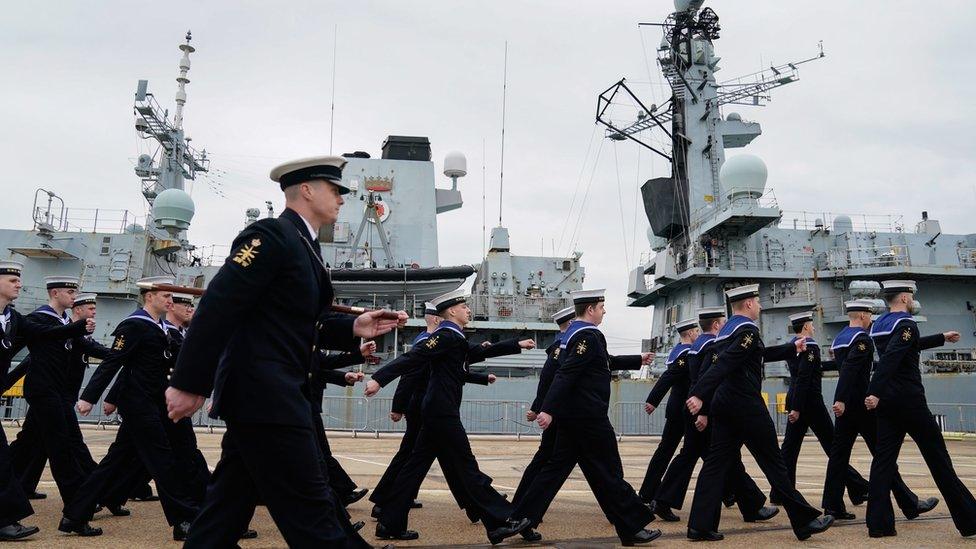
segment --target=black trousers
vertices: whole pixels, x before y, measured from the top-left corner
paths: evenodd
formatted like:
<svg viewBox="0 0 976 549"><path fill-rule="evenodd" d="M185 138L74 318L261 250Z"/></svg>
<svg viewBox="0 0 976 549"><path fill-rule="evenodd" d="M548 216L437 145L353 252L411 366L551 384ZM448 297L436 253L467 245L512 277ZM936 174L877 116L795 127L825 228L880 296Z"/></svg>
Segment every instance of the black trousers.
<svg viewBox="0 0 976 549"><path fill-rule="evenodd" d="M413 451L423 425L423 419L420 411L403 415L407 426L397 452L392 459L377 485L373 488L369 500L380 507L391 497L397 478ZM470 499L452 463L439 460L439 464L443 472L449 489L459 508L464 509L470 509ZM483 482L491 483L492 479L479 471ZM418 497L420 485L418 485L417 490L413 495L413 500Z"/></svg>
<svg viewBox="0 0 976 549"><path fill-rule="evenodd" d="M808 429L813 431L825 454L829 457L833 445L834 427L829 414L821 399L814 404L803 407L796 422L787 424L781 451L789 476L791 484L795 485L796 467L802 444ZM849 463L845 470L845 485L849 494L866 494L868 490L868 481L861 476ZM775 502L780 499L774 490L770 496Z"/></svg>
<svg viewBox="0 0 976 549"><path fill-rule="evenodd" d="M47 456L41 436L36 413L32 408L28 408L25 418L20 430L16 435L14 440L10 445L14 473L20 480L23 491L27 494L35 493L47 461Z"/></svg>
<svg viewBox="0 0 976 549"><path fill-rule="evenodd" d="M320 448L313 429L304 427L227 422L227 430L222 440L222 455L211 477L205 501L191 527L185 548L234 547L240 535L248 527L257 503L266 505L275 523L289 547L320 547L341 548L362 546L350 536L348 522L338 519L344 512L328 482Z"/></svg>
<svg viewBox="0 0 976 549"><path fill-rule="evenodd" d="M707 426L704 431L698 431L694 424L694 417L686 416L684 437L682 447L671 463L658 489L655 499L659 504L674 509L682 509L685 498L696 463L708 453L711 435L711 425ZM734 495L740 511L744 517L754 516L766 501L766 497L745 470L739 455L730 468L726 482L723 498ZM734 493L737 488L741 493Z"/></svg>
<svg viewBox="0 0 976 549"><path fill-rule="evenodd" d="M511 514L511 504L491 486L491 479L482 473L473 454L465 431L459 417L425 417L413 451L396 478L391 496L382 504L379 522L391 532L400 532L406 529L409 511L414 498L435 459L439 461L444 469L446 478L456 475L468 497L471 508L480 518L487 531L503 525Z"/></svg>
<svg viewBox="0 0 976 549"><path fill-rule="evenodd" d="M768 414L744 416L710 416L709 420L712 426L710 447L697 481L688 527L700 531L717 531L719 527L724 486L729 477L728 472L737 459L741 459L741 447L745 445L770 483L781 495L783 503L794 531L819 516L820 511L810 506L789 480L788 474L777 444L775 428ZM741 491L736 487L737 495Z"/></svg>
<svg viewBox="0 0 976 549"><path fill-rule="evenodd" d="M32 515L34 512L30 503L22 489L20 481L14 474L12 466L12 455L3 429L0 427L0 527L6 526Z"/></svg>
<svg viewBox="0 0 976 549"><path fill-rule="evenodd" d="M945 501L956 527L963 536L976 535L976 500L959 478L954 469L941 432L927 405L900 408L897 403L889 407L883 402L877 413L878 440L870 474L871 480L866 520L869 529L879 531L895 531L894 516L890 494L897 471L898 456L906 434L912 437Z"/></svg>
<svg viewBox="0 0 976 549"><path fill-rule="evenodd" d="M665 422L660 441L651 458L642 484L638 493L643 501L648 502L654 500L664 475L682 439L685 430L683 416L679 417L667 417Z"/></svg>
<svg viewBox="0 0 976 549"><path fill-rule="evenodd" d="M50 461L51 471L65 506L72 501L85 480L88 472L78 458L78 451L74 442L80 433L74 408L58 395L33 396L28 400L33 422L31 427L36 432L35 446L29 447L26 443L35 436L29 434L14 450L14 464L35 469L39 460L43 468L43 460L46 455ZM29 471L17 470L23 484L23 475Z"/></svg>
<svg viewBox="0 0 976 549"><path fill-rule="evenodd" d="M512 516L519 519L528 517L535 525L540 522L554 495L551 487L559 487L578 462L589 485L607 518L614 526L619 537L624 538L631 536L642 529L653 520L653 515L634 490L624 479L622 465L614 432L608 417L588 419L560 419L553 452L513 511Z"/></svg>
<svg viewBox="0 0 976 549"><path fill-rule="evenodd" d="M331 449L325 431L324 424L320 414L313 414L313 422L317 441L326 463L328 470L328 481L333 490L341 502L347 496L353 492L357 487L357 485L334 457L331 452Z"/></svg>
<svg viewBox="0 0 976 549"><path fill-rule="evenodd" d="M875 412L864 409L863 405L853 406L835 421L833 444L828 462L821 506L826 510L842 512L846 511L843 495L848 475L846 471L849 464L852 448L859 433L873 457L876 453L877 439L877 418ZM896 502L905 515L913 518L917 516L918 498L907 486L896 471L893 481L892 489Z"/></svg>
<svg viewBox="0 0 976 549"><path fill-rule="evenodd" d="M117 486L116 482L130 471L133 457L137 456L155 481L165 516L171 526L194 520L198 508L186 492L184 481L180 478L164 422L169 422L158 410L147 409L127 410L123 407L120 411L123 420L115 440L104 457L79 490L78 494L65 508L64 515L72 520L86 521L91 520L97 502L105 501L107 495Z"/></svg>

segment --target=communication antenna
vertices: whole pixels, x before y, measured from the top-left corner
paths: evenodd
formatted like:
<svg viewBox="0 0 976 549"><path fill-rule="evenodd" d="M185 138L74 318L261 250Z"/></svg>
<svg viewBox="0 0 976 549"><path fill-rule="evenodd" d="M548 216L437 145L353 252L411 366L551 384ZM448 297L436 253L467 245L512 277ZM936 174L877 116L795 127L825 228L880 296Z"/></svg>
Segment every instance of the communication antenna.
<svg viewBox="0 0 976 549"><path fill-rule="evenodd" d="M332 79L332 93L330 115L330 156L333 152L334 118L335 94L336 61L337 41L337 23L334 27L334 41L333 56Z"/></svg>
<svg viewBox="0 0 976 549"><path fill-rule="evenodd" d="M504 154L506 106L507 86L507 40L505 43L503 73L503 104L502 119L501 142L500 180L499 199L499 226L502 226L503 185L504 171Z"/></svg>

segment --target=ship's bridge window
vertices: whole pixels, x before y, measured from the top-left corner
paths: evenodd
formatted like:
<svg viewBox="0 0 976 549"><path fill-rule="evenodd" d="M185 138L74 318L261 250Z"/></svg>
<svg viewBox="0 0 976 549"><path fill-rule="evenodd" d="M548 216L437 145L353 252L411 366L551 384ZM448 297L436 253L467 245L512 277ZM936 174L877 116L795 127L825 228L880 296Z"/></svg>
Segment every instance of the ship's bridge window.
<svg viewBox="0 0 976 549"><path fill-rule="evenodd" d="M572 262L569 260L564 260L562 263L562 269L560 270L566 271L570 271L572 268Z"/></svg>
<svg viewBox="0 0 976 549"><path fill-rule="evenodd" d="M111 246L111 236L105 236L102 238L102 242L100 250L100 255L105 256L109 255Z"/></svg>

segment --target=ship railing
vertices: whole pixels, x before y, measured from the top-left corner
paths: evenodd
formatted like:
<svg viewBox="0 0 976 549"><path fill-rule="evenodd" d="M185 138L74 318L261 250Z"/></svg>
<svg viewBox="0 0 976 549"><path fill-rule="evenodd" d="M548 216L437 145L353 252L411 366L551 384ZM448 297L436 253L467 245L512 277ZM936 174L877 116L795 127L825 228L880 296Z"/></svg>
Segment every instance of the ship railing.
<svg viewBox="0 0 976 549"><path fill-rule="evenodd" d="M856 248L830 248L827 258L827 268L832 269L871 268L906 266L911 266L911 259L908 246L902 245L866 247Z"/></svg>
<svg viewBox="0 0 976 549"><path fill-rule="evenodd" d="M964 268L976 268L976 248L967 248L961 247L957 249L957 255L959 259L960 266Z"/></svg>
<svg viewBox="0 0 976 549"><path fill-rule="evenodd" d="M81 208L65 208L63 230L69 232L80 232L118 234L124 234L133 226L145 227L145 217L137 216L128 210L124 209L109 209L97 208L93 209Z"/></svg>
<svg viewBox="0 0 976 549"><path fill-rule="evenodd" d="M855 232L876 232L899 233L904 232L904 226L903 215L884 215L850 214L827 212L816 212L788 210L782 212L782 217L778 227L786 229L805 230L813 231L822 230L836 232L840 230L847 232L848 228L838 227L835 222L838 217L848 217L851 222L849 229Z"/></svg>
<svg viewBox="0 0 976 549"><path fill-rule="evenodd" d="M231 246L222 244L209 244L211 245L198 246L195 251L195 256L200 258L200 261L203 266L211 266L222 265L230 254Z"/></svg>
<svg viewBox="0 0 976 549"><path fill-rule="evenodd" d="M691 212L690 217L689 232L692 232L715 217L723 213L730 211L747 211L757 207L764 208L778 208L778 203L773 189L769 188L758 198L740 197L730 200L723 197L722 201L717 205L713 203L702 206Z"/></svg>
<svg viewBox="0 0 976 549"><path fill-rule="evenodd" d="M560 310L571 305L571 300L566 297L537 297L521 295L483 295L477 294L469 297L468 302L473 318L512 318L545 322L551 322L551 316Z"/></svg>
<svg viewBox="0 0 976 549"><path fill-rule="evenodd" d="M729 248L706 247L700 242L694 245L688 259L679 258L676 264L676 269L679 274L690 268L715 268L731 271L758 271L791 272L812 270L814 266L814 255L812 250L795 250L772 246L767 249L759 250L736 250Z"/></svg>

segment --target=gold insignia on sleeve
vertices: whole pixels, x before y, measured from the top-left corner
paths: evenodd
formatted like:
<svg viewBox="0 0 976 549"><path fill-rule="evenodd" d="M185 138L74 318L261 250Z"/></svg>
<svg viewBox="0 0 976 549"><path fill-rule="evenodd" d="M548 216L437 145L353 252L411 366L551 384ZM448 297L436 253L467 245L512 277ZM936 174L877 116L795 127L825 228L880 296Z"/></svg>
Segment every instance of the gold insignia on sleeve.
<svg viewBox="0 0 976 549"><path fill-rule="evenodd" d="M685 362L684 359L679 359L677 362L677 364L679 367L684 366Z"/></svg>
<svg viewBox="0 0 976 549"><path fill-rule="evenodd" d="M812 353L808 353L808 361L813 362L814 360L815 359L813 354Z"/></svg>
<svg viewBox="0 0 976 549"><path fill-rule="evenodd" d="M587 348L585 341L583 342L579 342L576 348L576 354L578 355L582 355L586 352Z"/></svg>
<svg viewBox="0 0 976 549"><path fill-rule="evenodd" d="M713 354L715 355L712 355L712 363L717 363L719 358L717 354Z"/></svg>
<svg viewBox="0 0 976 549"><path fill-rule="evenodd" d="M753 342L753 338L752 334L747 333L744 337L742 342L741 342L740 346L744 348L749 348Z"/></svg>
<svg viewBox="0 0 976 549"><path fill-rule="evenodd" d="M865 351L866 349L866 344L862 342L858 344L858 350L861 351Z"/></svg>
<svg viewBox="0 0 976 549"><path fill-rule="evenodd" d="M116 351L119 351L123 349L125 344L124 335L120 335L115 338L112 349Z"/></svg>
<svg viewBox="0 0 976 549"><path fill-rule="evenodd" d="M558 358L561 349L560 348L556 348L553 354L553 358L555 359Z"/></svg>
<svg viewBox="0 0 976 549"><path fill-rule="evenodd" d="M432 337L426 340L426 346L428 349L432 349L436 347L438 342L437 337Z"/></svg>
<svg viewBox="0 0 976 549"><path fill-rule="evenodd" d="M259 238L255 238L247 245L243 245L236 253L232 259L232 261L244 267L250 266L259 252L255 249L260 246L261 242Z"/></svg>
<svg viewBox="0 0 976 549"><path fill-rule="evenodd" d="M909 341L911 338L911 333L909 329L905 329L902 333L901 337L903 341Z"/></svg>

